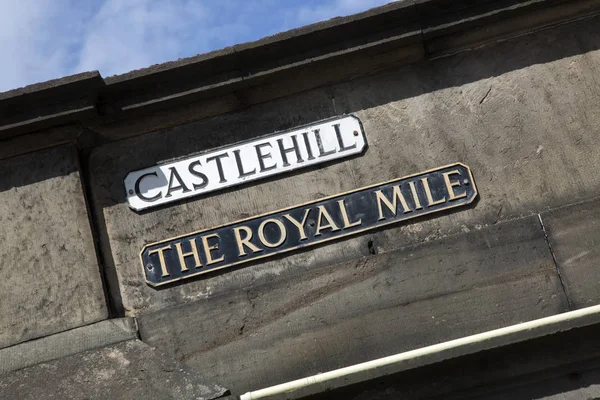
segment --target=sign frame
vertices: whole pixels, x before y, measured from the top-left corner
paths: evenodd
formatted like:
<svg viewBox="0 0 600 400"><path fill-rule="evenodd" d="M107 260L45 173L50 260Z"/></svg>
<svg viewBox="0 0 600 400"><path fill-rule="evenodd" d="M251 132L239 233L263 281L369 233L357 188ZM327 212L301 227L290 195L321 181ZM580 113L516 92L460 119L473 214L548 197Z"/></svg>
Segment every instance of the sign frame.
<svg viewBox="0 0 600 400"><path fill-rule="evenodd" d="M302 248L306 248L351 236L379 228L436 213L466 206L474 202L479 194L471 169L465 164L458 162L383 182L336 194L319 199L250 217L173 237L144 245L139 254L140 262L145 282L151 287L158 287L205 274L246 263L253 262L269 257L286 253ZM200 271L163 282L156 283L148 280L144 262L144 253L148 248L165 243L192 236L254 220L301 208L310 205L368 190L417 177L451 168L459 165L468 172L468 182L464 185L472 187L472 194L465 202L452 204L443 207L430 210L401 219L394 219L341 234L328 238L283 249L274 253L265 254L216 267Z"/></svg>
<svg viewBox="0 0 600 400"><path fill-rule="evenodd" d="M251 182L256 182L308 168L364 154L368 146L363 126L359 118L350 113L318 121L235 143L176 158L148 167L128 172L123 181L127 205L135 211L142 211L167 205L183 200L214 193ZM144 191L143 186L153 192ZM354 141L351 145L350 136Z"/></svg>

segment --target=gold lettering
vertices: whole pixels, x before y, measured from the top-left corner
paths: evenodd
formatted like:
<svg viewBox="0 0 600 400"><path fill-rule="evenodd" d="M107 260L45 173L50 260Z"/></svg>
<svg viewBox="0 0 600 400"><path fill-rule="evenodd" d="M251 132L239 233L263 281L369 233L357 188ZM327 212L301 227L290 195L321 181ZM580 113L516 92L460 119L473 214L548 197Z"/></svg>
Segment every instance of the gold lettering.
<svg viewBox="0 0 600 400"><path fill-rule="evenodd" d="M178 254L181 267L181 272L185 272L188 271L185 260L185 257L193 256L194 258L195 264L194 268L198 268L202 266L199 256L196 244L195 239L189 240L191 248L191 252L183 253L182 247L182 243L174 243Z"/></svg>
<svg viewBox="0 0 600 400"><path fill-rule="evenodd" d="M457 170L453 170L451 171L442 173L449 195L449 199L450 201L466 197L467 195L466 191L461 194L457 195L455 193L453 187L456 186L461 186L460 181L458 181L450 182L450 180L449 176L454 174L458 174L460 177L460 172Z"/></svg>
<svg viewBox="0 0 600 400"><path fill-rule="evenodd" d="M217 243L211 246L209 245L208 240L211 238L215 238L220 239L219 234L210 234L201 237L203 246L207 261L207 266L216 263L220 262L224 260L224 255L217 259L213 259L211 251L219 249L219 244Z"/></svg>
<svg viewBox="0 0 600 400"><path fill-rule="evenodd" d="M158 249L152 250L148 253L150 255L149 256L153 254L158 253L162 273L162 277L165 277L170 275L167 269L164 256L164 251L168 250L172 250L170 245Z"/></svg>
<svg viewBox="0 0 600 400"><path fill-rule="evenodd" d="M434 205L441 204L447 201L445 197L443 197L439 200L434 201L432 195L431 190L429 186L428 178L426 176L425 178L421 178L421 180L423 184L429 207Z"/></svg>
<svg viewBox="0 0 600 400"><path fill-rule="evenodd" d="M321 230L326 229L331 229L332 232L340 230L340 229L335 223L330 215L323 205L318 205L319 214L317 220L317 227L316 231L315 236L321 235ZM328 225L322 225L322 219L324 216L327 221Z"/></svg>
<svg viewBox="0 0 600 400"><path fill-rule="evenodd" d="M423 208L420 202L417 191L416 192L415 182L413 181L409 181L408 183L411 190L412 195L415 203L415 209L421 209Z"/></svg>
<svg viewBox="0 0 600 400"><path fill-rule="evenodd" d="M307 218L311 209L309 208L305 210L305 212L302 221L300 222L296 220L289 214L286 214L282 216L287 219L289 221L299 230L300 236L300 240L306 240L307 238L305 231L304 225L305 225Z"/></svg>
<svg viewBox="0 0 600 400"><path fill-rule="evenodd" d="M408 213L412 211L409 207L400 189L400 185L398 185L393 187L393 201L388 200L382 192L382 190L375 191L377 199L379 214L379 220L386 219L383 215L382 202L391 212L395 217L397 213L397 200L400 200L404 214Z"/></svg>
<svg viewBox="0 0 600 400"><path fill-rule="evenodd" d="M338 201L338 203L344 224L343 230L344 229L345 229L356 226L360 226L362 223L362 219L358 219L360 220L350 223L345 205L344 201L343 199Z"/></svg>
<svg viewBox="0 0 600 400"><path fill-rule="evenodd" d="M248 247L253 253L263 251L252 243L250 241L253 235L252 231L249 227L245 226L244 226L234 228L234 233L238 247L239 252L239 256L243 256L247 255L246 250L245 252L244 246ZM241 239L240 231L244 230L246 237Z"/></svg>
<svg viewBox="0 0 600 400"><path fill-rule="evenodd" d="M268 247L275 248L282 244L285 240L287 236L287 232L285 227L283 223L277 219L271 218L264 221L259 225L258 232L261 243ZM273 223L277 225L280 231L280 237L278 241L274 243L269 242L266 238L264 234L264 227L269 223Z"/></svg>

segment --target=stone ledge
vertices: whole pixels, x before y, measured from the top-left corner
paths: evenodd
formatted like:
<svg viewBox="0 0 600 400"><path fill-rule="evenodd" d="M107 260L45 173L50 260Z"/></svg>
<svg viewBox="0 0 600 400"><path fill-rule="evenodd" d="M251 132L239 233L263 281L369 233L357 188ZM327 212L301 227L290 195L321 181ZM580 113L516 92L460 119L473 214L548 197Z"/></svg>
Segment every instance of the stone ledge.
<svg viewBox="0 0 600 400"><path fill-rule="evenodd" d="M5 399L33 400L44 399L81 399L92 400L121 399L125 400L136 399L178 400L197 399L195 400L230 399L228 389L216 383L203 381L198 376L198 371L192 370L167 357L158 349L153 348L138 340L134 339L48 362L2 375L0 382L0 398Z"/></svg>
<svg viewBox="0 0 600 400"><path fill-rule="evenodd" d="M0 139L5 139L42 128L85 119L96 115L95 103L98 91L105 84L97 70L35 84L6 92L0 93Z"/></svg>
<svg viewBox="0 0 600 400"><path fill-rule="evenodd" d="M44 362L66 357L71 355L137 338L137 329L134 317L107 320L41 338L9 347L0 350L0 374L21 369Z"/></svg>
<svg viewBox="0 0 600 400"><path fill-rule="evenodd" d="M0 138L7 138L44 128L70 122L91 122L98 124L132 115L133 111L146 113L154 110L174 107L184 103L213 97L266 82L276 82L281 79L281 73L318 67L331 69L336 67L335 60L347 62L347 57L373 59L375 55L391 52L407 53L406 57L396 57L395 63L404 64L472 48L529 32L545 27L599 13L600 5L594 0L559 1L555 0L512 0L479 2L475 5L469 1L449 2L445 0L421 0L417 2L400 1L347 17L333 19L275 35L253 42L238 45L198 56L153 66L103 80L97 72L90 72L29 86L0 94L0 109L7 110L0 115ZM311 73L313 88L330 82L320 82L320 74ZM367 62L354 75L373 73ZM415 56L415 46L422 49L420 57ZM291 94L286 92L271 95L275 97ZM248 106L242 100L238 107ZM349 79L342 74L339 79ZM303 86L295 90L308 89Z"/></svg>

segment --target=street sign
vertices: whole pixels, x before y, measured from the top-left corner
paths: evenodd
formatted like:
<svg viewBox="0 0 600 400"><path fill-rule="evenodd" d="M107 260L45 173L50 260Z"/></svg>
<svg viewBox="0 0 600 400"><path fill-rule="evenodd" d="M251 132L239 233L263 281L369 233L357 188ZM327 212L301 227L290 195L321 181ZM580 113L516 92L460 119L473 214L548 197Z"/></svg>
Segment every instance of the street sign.
<svg viewBox="0 0 600 400"><path fill-rule="evenodd" d="M478 195L470 169L463 164L457 163L448 166L322 199L282 210L265 214L205 230L188 234L145 246L139 254L146 281L149 285L158 286L240 264L323 243L413 218L471 204Z"/></svg>
<svg viewBox="0 0 600 400"><path fill-rule="evenodd" d="M141 210L216 191L249 182L359 154L365 150L367 145L360 121L355 116L345 116L294 129L211 151L176 161L128 173L124 181L128 205L135 210Z"/></svg>

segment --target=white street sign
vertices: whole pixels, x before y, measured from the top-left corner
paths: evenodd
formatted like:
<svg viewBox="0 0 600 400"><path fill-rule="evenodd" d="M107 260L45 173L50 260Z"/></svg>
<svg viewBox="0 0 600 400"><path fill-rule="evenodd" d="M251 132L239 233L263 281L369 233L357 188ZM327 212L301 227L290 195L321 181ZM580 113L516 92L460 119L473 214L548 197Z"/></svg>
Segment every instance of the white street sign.
<svg viewBox="0 0 600 400"><path fill-rule="evenodd" d="M352 115L340 118L325 121L222 148L217 149L169 163L131 172L127 176L124 181L129 206L137 211L191 197L196 196L299 169L362 153L367 145L360 121Z"/></svg>

